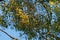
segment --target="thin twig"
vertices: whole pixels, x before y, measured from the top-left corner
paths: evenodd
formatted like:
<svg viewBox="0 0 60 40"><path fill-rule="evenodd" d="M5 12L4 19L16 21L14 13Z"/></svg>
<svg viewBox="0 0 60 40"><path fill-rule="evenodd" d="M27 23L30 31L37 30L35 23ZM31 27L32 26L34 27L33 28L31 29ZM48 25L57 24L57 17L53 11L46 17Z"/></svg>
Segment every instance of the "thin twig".
<svg viewBox="0 0 60 40"><path fill-rule="evenodd" d="M0 30L1 31L11 38L13 39L17 39L13 37L6 32L1 29Z"/></svg>

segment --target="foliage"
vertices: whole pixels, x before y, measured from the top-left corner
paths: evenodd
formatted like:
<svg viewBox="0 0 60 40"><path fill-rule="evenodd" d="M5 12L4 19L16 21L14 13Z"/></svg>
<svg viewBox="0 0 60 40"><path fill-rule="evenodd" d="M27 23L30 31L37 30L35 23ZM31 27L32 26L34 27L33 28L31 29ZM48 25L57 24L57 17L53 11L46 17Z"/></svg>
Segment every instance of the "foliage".
<svg viewBox="0 0 60 40"><path fill-rule="evenodd" d="M36 37L38 32L41 37L48 40L53 40L54 38L58 40L58 38L60 39L59 37L57 37L57 31L59 33L60 31L59 30L60 30L60 19L59 19L60 17L59 16L60 16L60 10L59 9L60 9L60 7L58 7L58 4L60 4L60 1L59 0L58 1L57 0L50 0L48 1L48 0L46 1L48 4L45 4L44 0L37 0L33 3L33 2L27 0L10 0L9 4L6 4L4 3L2 10L3 9L3 12L6 12L4 16L6 16L9 12L13 12L13 16L14 16L13 19L12 19L15 24L15 27L17 30L21 30L24 31L29 37L32 38L32 37ZM47 14L45 16L37 13L35 16L36 8L33 6L36 5L36 3L41 3L46 10L47 11ZM56 14L58 18L57 21L54 21L54 24L51 24L51 21L52 21L52 14L53 14L52 11L54 11ZM0 17L0 24L2 24L2 17ZM24 12L23 7L25 7L26 6L28 9L26 9ZM43 32L44 29L46 29L47 30L47 32ZM55 8L53 9L53 6L55 6ZM40 32L40 29L42 32ZM46 35L45 37L43 35ZM49 36L49 39L48 39ZM43 34L41 35L41 34ZM7 10L6 10L7 9ZM4 22L4 21L3 22ZM6 24L6 23L5 23ZM46 36L47 36L47 37Z"/></svg>

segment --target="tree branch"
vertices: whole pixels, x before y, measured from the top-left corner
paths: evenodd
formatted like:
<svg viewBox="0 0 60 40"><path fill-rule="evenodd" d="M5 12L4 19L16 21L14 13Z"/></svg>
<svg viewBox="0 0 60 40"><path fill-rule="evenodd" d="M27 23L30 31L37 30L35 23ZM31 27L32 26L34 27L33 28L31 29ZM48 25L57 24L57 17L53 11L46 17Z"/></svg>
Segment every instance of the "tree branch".
<svg viewBox="0 0 60 40"><path fill-rule="evenodd" d="M19 40L15 38L10 35L6 32L1 29L0 30L0 31L4 33L8 36L14 40Z"/></svg>

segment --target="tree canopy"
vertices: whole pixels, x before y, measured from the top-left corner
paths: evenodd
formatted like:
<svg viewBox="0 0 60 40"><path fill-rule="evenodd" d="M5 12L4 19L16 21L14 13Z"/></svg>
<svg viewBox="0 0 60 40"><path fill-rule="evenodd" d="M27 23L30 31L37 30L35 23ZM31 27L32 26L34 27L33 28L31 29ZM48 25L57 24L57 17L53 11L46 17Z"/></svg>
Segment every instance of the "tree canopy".
<svg viewBox="0 0 60 40"><path fill-rule="evenodd" d="M16 29L16 30L23 31L24 31L24 33L28 35L28 40L30 40L35 37L39 36L38 39L40 40L44 40L44 39L48 40L52 40L57 39L55 40L60 40L60 38L57 36L60 32L60 0L10 0L9 3L5 3L5 2L0 6L2 9L3 13L1 14L4 14L0 16L0 25L1 25L7 28L9 26L7 25L11 25L9 24L8 24L6 19L3 18L7 17L8 13L11 17L12 16L11 20L13 24Z"/></svg>

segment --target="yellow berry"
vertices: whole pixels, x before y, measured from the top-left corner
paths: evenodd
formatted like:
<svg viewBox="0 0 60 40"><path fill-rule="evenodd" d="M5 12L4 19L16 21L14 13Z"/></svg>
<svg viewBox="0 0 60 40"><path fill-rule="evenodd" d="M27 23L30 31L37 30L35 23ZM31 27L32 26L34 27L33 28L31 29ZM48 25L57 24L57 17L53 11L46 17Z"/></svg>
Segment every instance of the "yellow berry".
<svg viewBox="0 0 60 40"><path fill-rule="evenodd" d="M55 2L49 1L50 5L53 5L54 3Z"/></svg>

